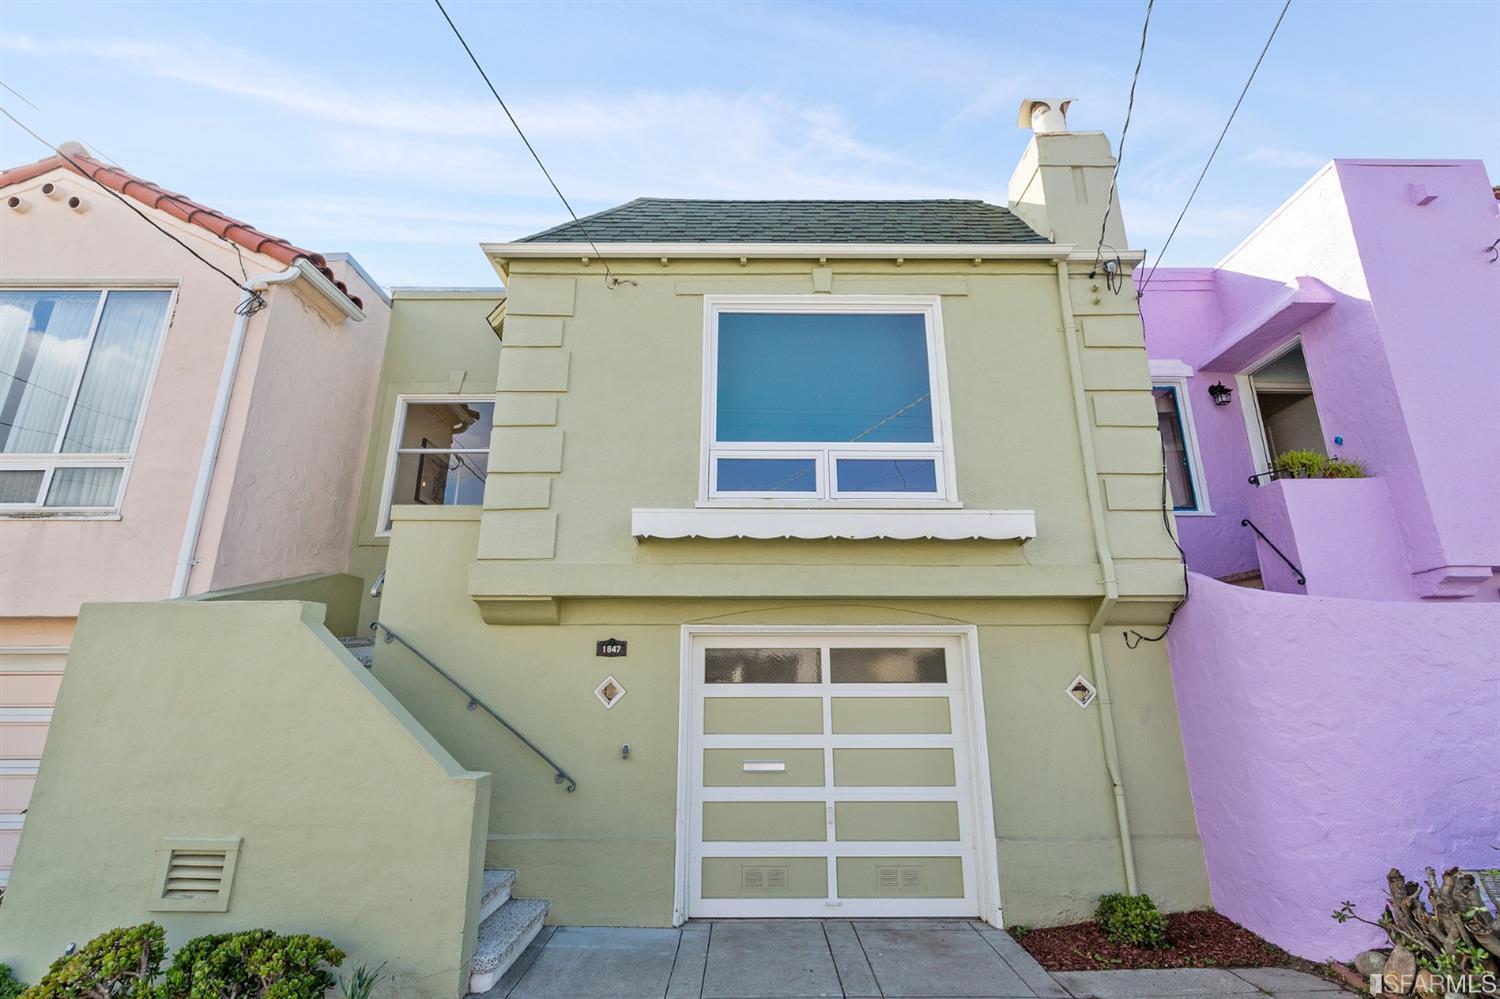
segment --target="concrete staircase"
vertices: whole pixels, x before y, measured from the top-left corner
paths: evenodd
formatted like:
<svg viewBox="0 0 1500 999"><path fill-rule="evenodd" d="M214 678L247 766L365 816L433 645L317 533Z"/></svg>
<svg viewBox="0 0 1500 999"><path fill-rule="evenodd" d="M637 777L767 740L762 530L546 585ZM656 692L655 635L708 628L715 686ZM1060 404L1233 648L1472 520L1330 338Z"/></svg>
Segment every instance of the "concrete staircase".
<svg viewBox="0 0 1500 999"><path fill-rule="evenodd" d="M510 894L516 878L516 871L507 869L484 870L478 941L470 966L469 992L478 996L489 991L541 930L549 907L547 900L515 898Z"/></svg>
<svg viewBox="0 0 1500 999"><path fill-rule="evenodd" d="M372 667L374 655L374 641L371 637L359 636L339 638L340 643L367 669Z"/></svg>

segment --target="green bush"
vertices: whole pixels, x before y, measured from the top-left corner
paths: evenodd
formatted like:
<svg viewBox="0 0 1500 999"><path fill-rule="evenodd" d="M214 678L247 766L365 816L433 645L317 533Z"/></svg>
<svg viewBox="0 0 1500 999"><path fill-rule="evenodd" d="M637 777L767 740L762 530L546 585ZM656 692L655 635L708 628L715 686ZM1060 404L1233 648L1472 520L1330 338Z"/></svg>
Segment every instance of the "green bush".
<svg viewBox="0 0 1500 999"><path fill-rule="evenodd" d="M26 985L15 978L6 964L0 964L0 999L18 999L26 989Z"/></svg>
<svg viewBox="0 0 1500 999"><path fill-rule="evenodd" d="M259 997L266 999L320 999L337 982L324 965L338 966L346 955L325 939L308 935L281 935L269 930L253 930L234 933L206 935L190 941L179 949L159 991L159 999L219 999L224 996Z"/></svg>
<svg viewBox="0 0 1500 999"><path fill-rule="evenodd" d="M1326 456L1310 450L1289 450L1277 456L1274 462L1274 468L1280 478L1321 478L1328 460Z"/></svg>
<svg viewBox="0 0 1500 999"><path fill-rule="evenodd" d="M328 940L310 935L282 935L266 929L199 936L177 950L165 975L159 973L166 949L163 927L149 922L137 927L115 929L97 937L75 954L56 960L40 984L25 994L26 999L220 999L321 999L337 982L327 966L338 966L346 956ZM12 997L0 980L0 999Z"/></svg>
<svg viewBox="0 0 1500 999"><path fill-rule="evenodd" d="M117 999L152 999L154 992L152 983L157 976L165 951L165 935L162 927L154 922L126 928L118 928L99 935L73 954L55 960L41 982L27 993L27 999L92 999L101 995Z"/></svg>
<svg viewBox="0 0 1500 999"><path fill-rule="evenodd" d="M1350 459L1332 458L1323 466L1322 477L1331 479L1338 478L1363 478L1368 477L1369 473L1360 461Z"/></svg>
<svg viewBox="0 0 1500 999"><path fill-rule="evenodd" d="M1293 450L1282 453L1275 459L1274 468L1279 478L1313 479L1317 478L1332 479L1365 478L1370 474L1363 464L1357 460L1334 457L1330 458L1310 450Z"/></svg>
<svg viewBox="0 0 1500 999"><path fill-rule="evenodd" d="M1113 943L1143 948L1162 949L1169 947L1166 916L1156 908L1152 899L1146 893L1133 896L1115 893L1103 896L1096 910L1096 917L1107 938Z"/></svg>

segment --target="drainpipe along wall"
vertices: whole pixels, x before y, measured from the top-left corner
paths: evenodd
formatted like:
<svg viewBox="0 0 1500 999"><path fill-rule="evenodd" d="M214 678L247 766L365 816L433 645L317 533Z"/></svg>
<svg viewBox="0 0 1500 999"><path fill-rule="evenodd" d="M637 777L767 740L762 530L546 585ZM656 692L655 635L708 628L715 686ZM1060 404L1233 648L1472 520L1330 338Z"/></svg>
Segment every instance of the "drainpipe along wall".
<svg viewBox="0 0 1500 999"><path fill-rule="evenodd" d="M1118 600L1118 587L1113 559L1109 546L1083 378L1079 337L1071 303L1067 260L1059 259L1056 263L1060 298L1075 414L1083 461L1085 482L1098 558L1102 569L1105 592L1087 630L1091 668L1096 689L1101 735L1108 774L1111 782L1119 831L1126 892L1132 895L1138 892L1134 856L1112 708L1112 701L1101 637L1101 631Z"/></svg>
<svg viewBox="0 0 1500 999"><path fill-rule="evenodd" d="M187 595L206 509L207 502L224 433L227 414L251 316L237 313L231 332L193 493L169 598L176 599ZM242 309L255 293L275 285L290 283L303 275L301 269L295 263L283 271L260 275L245 282L240 303Z"/></svg>

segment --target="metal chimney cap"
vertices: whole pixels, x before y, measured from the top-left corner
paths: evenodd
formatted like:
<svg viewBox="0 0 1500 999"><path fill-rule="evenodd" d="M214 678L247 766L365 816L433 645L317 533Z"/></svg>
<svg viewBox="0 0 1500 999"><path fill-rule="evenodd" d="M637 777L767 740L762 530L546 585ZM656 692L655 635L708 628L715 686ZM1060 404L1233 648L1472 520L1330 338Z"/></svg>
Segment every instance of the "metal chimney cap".
<svg viewBox="0 0 1500 999"><path fill-rule="evenodd" d="M1077 99L1073 98L1034 98L1021 101L1017 122L1019 128L1030 128L1037 133L1068 132L1066 116L1068 108Z"/></svg>

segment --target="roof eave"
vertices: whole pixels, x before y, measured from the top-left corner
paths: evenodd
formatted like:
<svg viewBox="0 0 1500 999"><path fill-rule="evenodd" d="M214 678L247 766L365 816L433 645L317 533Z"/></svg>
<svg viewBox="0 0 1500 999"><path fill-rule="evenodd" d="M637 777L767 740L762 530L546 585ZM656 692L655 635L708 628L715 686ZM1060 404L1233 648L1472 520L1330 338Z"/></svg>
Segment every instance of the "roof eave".
<svg viewBox="0 0 1500 999"><path fill-rule="evenodd" d="M486 255L495 260L572 258L577 259L677 258L718 259L758 258L909 259L1039 259L1052 260L1075 257L1072 244L1034 243L957 243L745 242L741 243L681 242L569 242L505 242L480 244ZM1127 260L1138 255L1121 255Z"/></svg>
<svg viewBox="0 0 1500 999"><path fill-rule="evenodd" d="M327 302L332 309L325 313L330 320L336 322L341 321L339 317L357 322L363 321L367 316L362 308L353 301L351 297L326 277L314 262L305 256L300 256L287 268L299 271L302 279Z"/></svg>

